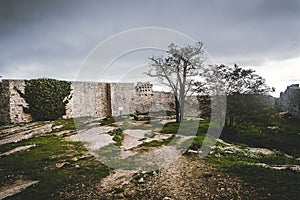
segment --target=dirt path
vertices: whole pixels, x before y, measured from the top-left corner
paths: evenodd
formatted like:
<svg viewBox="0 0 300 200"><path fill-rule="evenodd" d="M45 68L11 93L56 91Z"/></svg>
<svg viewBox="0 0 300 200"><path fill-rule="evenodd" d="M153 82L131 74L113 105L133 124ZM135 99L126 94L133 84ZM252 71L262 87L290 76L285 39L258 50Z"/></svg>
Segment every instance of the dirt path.
<svg viewBox="0 0 300 200"><path fill-rule="evenodd" d="M101 182L98 187L103 195L98 199L143 199L147 200L152 199L172 199L176 200L187 199L252 199L251 197L255 196L255 192L245 188L246 185L239 179L230 177L226 174L220 172L213 168L211 164L207 163L205 160L195 157L182 156L175 162L168 167L162 169L158 172L134 174L134 172L122 171L116 171Z"/></svg>

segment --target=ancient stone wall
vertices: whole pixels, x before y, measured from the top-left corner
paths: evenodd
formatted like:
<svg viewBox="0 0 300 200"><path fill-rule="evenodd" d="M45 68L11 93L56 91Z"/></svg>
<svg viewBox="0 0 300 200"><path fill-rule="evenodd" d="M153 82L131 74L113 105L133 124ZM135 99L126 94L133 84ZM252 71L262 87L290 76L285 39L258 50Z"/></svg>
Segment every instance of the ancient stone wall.
<svg viewBox="0 0 300 200"><path fill-rule="evenodd" d="M71 93L72 97L66 107L66 114L63 118L94 117L101 117L125 115L136 112L155 112L163 110L174 110L174 97L172 93L168 92L160 92L152 90L152 86L149 82L143 83L138 83L135 87L134 83L109 83L87 82L71 82ZM28 122L32 120L31 115L23 113L23 107L27 106L26 101L18 94L17 89L24 93L25 84L25 80L3 80L1 84L1 93L0 97L1 101L0 118L0 123L13 123ZM188 102L186 108L186 114L196 116L198 111L195 110L194 99Z"/></svg>
<svg viewBox="0 0 300 200"><path fill-rule="evenodd" d="M174 108L174 98L172 94L168 92L163 92L153 91L153 86L150 82L146 82L144 83L138 82L135 87L135 91L130 103L130 113L139 112L143 113L148 112L155 112L163 110L173 110Z"/></svg>
<svg viewBox="0 0 300 200"><path fill-rule="evenodd" d="M110 98L110 94L108 94L109 90L109 84L105 83L87 82L71 82L71 93L72 97L67 105L66 110L66 114L63 118L82 117L103 117L111 115L110 102L109 103Z"/></svg>
<svg viewBox="0 0 300 200"><path fill-rule="evenodd" d="M131 113L132 111L130 102L134 100L135 91L134 84L135 83L110 83L111 100L111 104L112 116L125 115L127 115Z"/></svg>
<svg viewBox="0 0 300 200"><path fill-rule="evenodd" d="M286 90L280 94L279 103L280 106L283 111L287 112L295 117L300 118L300 89L299 84L295 84L288 86Z"/></svg>
<svg viewBox="0 0 300 200"><path fill-rule="evenodd" d="M5 120L5 123L15 123L28 122L32 121L32 118L30 114L28 114L24 113L23 107L27 107L27 103L25 101L20 95L17 90L24 92L25 86L25 81L23 80L3 80L3 84L5 85L5 94L4 98L6 99L6 103L9 102L8 105L4 105L4 107L9 108L9 118ZM7 101L7 97L9 98Z"/></svg>

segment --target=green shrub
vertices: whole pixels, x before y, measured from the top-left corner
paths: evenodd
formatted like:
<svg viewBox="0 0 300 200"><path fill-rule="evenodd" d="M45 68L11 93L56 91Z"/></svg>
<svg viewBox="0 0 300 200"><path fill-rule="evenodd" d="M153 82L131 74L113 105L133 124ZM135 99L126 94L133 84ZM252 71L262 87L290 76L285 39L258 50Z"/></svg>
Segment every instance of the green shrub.
<svg viewBox="0 0 300 200"><path fill-rule="evenodd" d="M116 143L117 146L121 146L122 144L122 142L124 138L123 132L121 128L116 128L118 129L115 129L108 133L112 136L114 137L112 138Z"/></svg>
<svg viewBox="0 0 300 200"><path fill-rule="evenodd" d="M35 121L52 120L58 119L66 114L66 105L69 101L71 97L70 95L71 91L71 83L66 81L62 81L53 79L43 78L38 79L26 80L25 92L23 93L18 90L19 94L23 97L28 104L28 107L24 107L24 112L30 114Z"/></svg>

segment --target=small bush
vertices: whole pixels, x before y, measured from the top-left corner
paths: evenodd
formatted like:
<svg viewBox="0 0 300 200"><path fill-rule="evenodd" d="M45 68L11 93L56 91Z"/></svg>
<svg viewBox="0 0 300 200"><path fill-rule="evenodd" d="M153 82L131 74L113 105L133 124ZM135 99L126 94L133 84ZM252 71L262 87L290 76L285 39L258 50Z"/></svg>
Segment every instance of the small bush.
<svg viewBox="0 0 300 200"><path fill-rule="evenodd" d="M61 81L53 79L43 78L38 79L26 80L25 92L23 93L17 90L19 94L23 97L28 104L28 107L24 107L24 112L30 114L35 121L53 120L61 118L62 116L66 114L66 106L70 99L71 87L71 83L66 81Z"/></svg>
<svg viewBox="0 0 300 200"><path fill-rule="evenodd" d="M122 142L124 138L123 132L121 128L119 128L112 130L109 134L112 136L114 137L112 138L116 143L117 146L121 146L122 144Z"/></svg>

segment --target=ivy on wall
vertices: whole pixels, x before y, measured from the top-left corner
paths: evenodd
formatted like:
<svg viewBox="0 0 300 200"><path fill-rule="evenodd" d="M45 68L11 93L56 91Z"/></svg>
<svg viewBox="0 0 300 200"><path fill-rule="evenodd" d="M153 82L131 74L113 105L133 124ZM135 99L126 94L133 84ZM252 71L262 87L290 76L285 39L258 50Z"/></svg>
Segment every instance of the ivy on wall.
<svg viewBox="0 0 300 200"><path fill-rule="evenodd" d="M54 120L60 118L66 114L66 106L69 101L71 97L71 84L70 82L52 79L46 78L40 78L38 79L25 80L26 85L24 93L18 90L18 94L19 93L23 99L24 98L28 105L28 107L24 107L24 112L30 114L35 121Z"/></svg>

